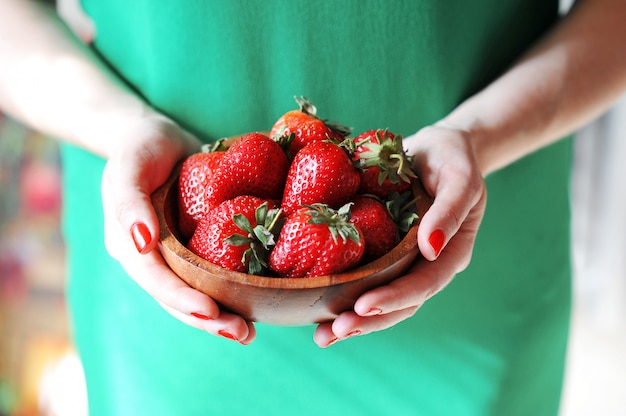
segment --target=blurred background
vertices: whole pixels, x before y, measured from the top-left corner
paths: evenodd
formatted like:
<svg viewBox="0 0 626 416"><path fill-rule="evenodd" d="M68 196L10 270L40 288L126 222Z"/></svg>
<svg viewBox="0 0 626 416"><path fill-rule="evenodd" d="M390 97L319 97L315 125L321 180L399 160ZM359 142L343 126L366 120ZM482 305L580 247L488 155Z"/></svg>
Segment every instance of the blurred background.
<svg viewBox="0 0 626 416"><path fill-rule="evenodd" d="M61 174L57 142L29 130L13 120L0 115L0 416L17 415L85 415L86 404L80 364L72 349L66 317L64 292L65 276L65 250L60 225L61 193Z"/></svg>

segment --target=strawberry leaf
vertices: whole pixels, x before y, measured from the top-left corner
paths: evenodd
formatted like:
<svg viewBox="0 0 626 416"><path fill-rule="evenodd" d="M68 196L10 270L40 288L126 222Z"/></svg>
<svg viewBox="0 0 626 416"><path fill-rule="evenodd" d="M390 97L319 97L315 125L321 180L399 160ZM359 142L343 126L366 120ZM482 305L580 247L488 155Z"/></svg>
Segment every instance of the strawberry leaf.
<svg viewBox="0 0 626 416"><path fill-rule="evenodd" d="M352 127L349 127L342 124L338 122L330 122L324 121L325 124L334 132L338 134L343 137L346 137L350 135L353 129Z"/></svg>
<svg viewBox="0 0 626 416"><path fill-rule="evenodd" d="M294 99L298 105L301 111L304 113L315 117L317 113L317 109L313 102L304 96L302 96L298 97L294 96Z"/></svg>
<svg viewBox="0 0 626 416"><path fill-rule="evenodd" d="M255 251L252 247L244 252L244 258L248 265L248 273L250 274L259 275L263 274L266 269L267 269L267 265L265 261L259 258L256 249Z"/></svg>
<svg viewBox="0 0 626 416"><path fill-rule="evenodd" d="M362 161L361 163L367 167L377 166L379 170L378 184L382 185L387 178L392 184L397 184L401 181L408 182L417 177L411 168L413 157L406 154L403 148L403 138L400 134L389 137L386 130L380 130L376 132L376 138L379 143L365 139L361 142L365 149L360 153L359 157Z"/></svg>
<svg viewBox="0 0 626 416"><path fill-rule="evenodd" d="M281 220L284 219L281 215L283 211L279 208L275 208L268 211L268 212L263 223L267 229L271 231L276 234L278 234L279 229L282 225Z"/></svg>
<svg viewBox="0 0 626 416"><path fill-rule="evenodd" d="M207 153L221 151L225 151L226 149L224 143L226 139L227 138L222 138L220 139L215 141L215 142L203 144L200 151L204 153Z"/></svg>
<svg viewBox="0 0 626 416"><path fill-rule="evenodd" d="M256 223L259 224L264 224L268 211L268 204L267 202L263 202L255 211L255 215Z"/></svg>
<svg viewBox="0 0 626 416"><path fill-rule="evenodd" d="M274 234L267 229L263 226L257 225L253 230L254 235L259 242L260 242L264 249L269 250L271 246L274 246L275 244Z"/></svg>
<svg viewBox="0 0 626 416"><path fill-rule="evenodd" d="M240 234L233 234L225 239L224 241L229 244L235 246L242 246L250 243L250 239L247 237Z"/></svg>
<svg viewBox="0 0 626 416"><path fill-rule="evenodd" d="M306 212L310 217L307 223L318 225L326 224L335 244L340 236L344 243L349 239L360 245L361 241L360 234L355 225L349 222L350 216L350 210L352 203L347 203L338 210L334 210L325 204L320 204L304 205L310 209Z"/></svg>
<svg viewBox="0 0 626 416"><path fill-rule="evenodd" d="M253 230L252 226L249 221L244 215L240 214L236 214L233 216L233 220L237 226L248 234L251 234Z"/></svg>
<svg viewBox="0 0 626 416"><path fill-rule="evenodd" d="M394 221L398 226L398 230L402 233L406 233L419 218L419 217L415 209L415 204L417 200L411 191L408 191L401 194L394 192L391 193L389 198L385 203L387 210Z"/></svg>
<svg viewBox="0 0 626 416"><path fill-rule="evenodd" d="M249 245L249 247L243 254L241 260L243 264L247 267L249 274L262 275L268 267L267 260L271 247L275 245L278 232L276 229L281 224L282 214L282 209L268 209L269 204L265 202L255 209L255 219L256 225L253 227L249 220L243 214L235 214L232 219L238 227L247 233L247 236L239 234L235 234L224 240L228 243L237 246Z"/></svg>

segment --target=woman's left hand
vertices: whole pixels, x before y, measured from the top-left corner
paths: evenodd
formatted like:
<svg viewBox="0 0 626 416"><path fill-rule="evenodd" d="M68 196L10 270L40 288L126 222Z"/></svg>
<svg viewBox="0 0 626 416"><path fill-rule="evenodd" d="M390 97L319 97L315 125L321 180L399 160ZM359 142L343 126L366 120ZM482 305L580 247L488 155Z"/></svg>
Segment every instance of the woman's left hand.
<svg viewBox="0 0 626 416"><path fill-rule="evenodd" d="M356 302L353 310L341 313L334 321L320 324L315 331L314 340L320 347L326 347L338 341L357 335L361 335L389 328L414 315L424 302L442 290L458 273L466 268L470 261L475 240L486 206L486 187L474 155L474 151L468 133L441 124L425 128L404 141L408 153L414 155L414 169L420 178L427 192L435 198L433 203L420 222L417 243L422 257L417 260L406 274L385 285L364 293Z"/></svg>

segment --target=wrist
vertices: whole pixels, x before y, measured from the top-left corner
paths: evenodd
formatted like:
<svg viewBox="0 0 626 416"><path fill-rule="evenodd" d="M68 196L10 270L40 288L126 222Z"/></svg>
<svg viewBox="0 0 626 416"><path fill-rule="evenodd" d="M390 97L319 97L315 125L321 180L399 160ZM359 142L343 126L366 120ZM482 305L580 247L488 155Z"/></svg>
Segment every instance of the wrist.
<svg viewBox="0 0 626 416"><path fill-rule="evenodd" d="M80 104L75 107L75 111L68 123L67 139L71 142L105 158L109 158L121 144L128 140L132 140L133 131L138 129L141 123L156 114L151 108L137 97L127 94L108 94L93 94L89 97L72 101Z"/></svg>
<svg viewBox="0 0 626 416"><path fill-rule="evenodd" d="M482 93L469 99L463 103L438 123L463 132L468 138L473 150L476 161L484 178L491 173L506 166L533 150L528 142L530 123L521 121L525 118L513 108L498 106L501 100L494 100L491 94Z"/></svg>

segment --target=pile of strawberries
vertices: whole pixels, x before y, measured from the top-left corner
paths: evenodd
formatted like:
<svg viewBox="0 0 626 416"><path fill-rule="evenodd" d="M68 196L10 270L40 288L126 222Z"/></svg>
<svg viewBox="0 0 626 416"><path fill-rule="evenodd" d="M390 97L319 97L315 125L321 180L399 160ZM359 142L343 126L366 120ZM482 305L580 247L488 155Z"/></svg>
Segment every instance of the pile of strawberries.
<svg viewBox="0 0 626 416"><path fill-rule="evenodd" d="M227 149L222 141L187 158L182 165L178 185L180 234L190 250L207 260L224 268L246 273L280 277L311 277L344 272L361 264L377 259L393 249L417 218L411 188L416 176L411 169L411 158L406 155L402 145L402 137L385 130L370 130L352 138L350 129L317 118L315 106L304 97L296 98L299 108L286 113L277 120L268 135L255 132L238 137Z"/></svg>

